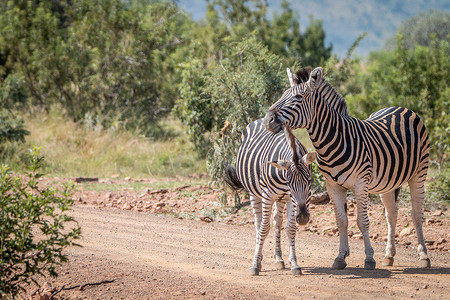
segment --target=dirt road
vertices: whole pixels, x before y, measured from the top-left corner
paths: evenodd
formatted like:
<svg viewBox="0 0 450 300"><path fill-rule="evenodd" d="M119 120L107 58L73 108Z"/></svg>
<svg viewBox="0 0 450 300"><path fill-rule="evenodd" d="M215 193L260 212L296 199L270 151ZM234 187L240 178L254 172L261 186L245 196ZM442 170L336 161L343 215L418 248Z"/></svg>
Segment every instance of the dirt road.
<svg viewBox="0 0 450 300"><path fill-rule="evenodd" d="M363 244L361 240L350 240L351 256L347 259L348 267L344 270L329 269L338 250L338 238L312 235L300 230L297 236L297 255L304 275L294 277L289 270L276 270L273 261L273 231L269 234L264 250L263 270L259 277L250 277L248 273L254 249L254 229L251 225L240 226L165 217L136 212L84 206L76 206L72 213L83 229L82 248L70 248L69 253L69 262L60 269L60 277L53 281L55 286L82 284L114 279L113 283L87 287L82 291L78 289L61 292L57 295L64 299L206 299L350 299L379 299L394 298L447 299L450 292L450 252L430 252L432 269L419 269L415 250L398 247L394 267L381 267L384 245L374 244L378 266L376 270L363 270ZM282 237L285 261L288 267L286 238Z"/></svg>

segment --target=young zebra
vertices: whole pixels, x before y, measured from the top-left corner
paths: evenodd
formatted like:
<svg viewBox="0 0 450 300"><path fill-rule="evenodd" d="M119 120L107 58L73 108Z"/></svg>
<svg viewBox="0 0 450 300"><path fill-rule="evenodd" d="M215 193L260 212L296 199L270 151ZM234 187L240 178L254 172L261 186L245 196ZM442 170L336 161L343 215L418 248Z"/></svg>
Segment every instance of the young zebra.
<svg viewBox="0 0 450 300"><path fill-rule="evenodd" d="M268 111L265 118L266 129L273 130L279 121L293 128L306 128L317 153L318 166L326 180L327 190L333 201L340 240L339 253L332 267L338 269L346 268L345 258L349 253L347 230L348 224L346 209L346 198L347 190L352 190L355 195L357 203L357 224L363 235L366 255L365 269L374 269L376 265L369 237L369 220L367 215L368 193L379 194L386 209L386 217L388 224L388 240L383 265L392 267L395 253L395 230L397 215L396 198L400 187L407 181L410 187L412 207L412 216L417 236L420 267L431 267L424 241L422 229L422 223L424 195L424 182L427 174L430 145L428 135L423 123L417 115L409 109L398 107L386 108L372 114L368 119L363 121L349 116L337 113L327 102L327 97L340 97L331 85L323 79L323 68L316 68L311 72L309 80L304 83L292 85ZM292 78L292 74L288 69L288 76ZM323 89L331 91L324 94Z"/></svg>
<svg viewBox="0 0 450 300"><path fill-rule="evenodd" d="M286 229L289 240L289 259L293 274L300 275L302 269L298 266L295 251L295 238L296 228L295 219L301 226L309 222L309 205L311 185L311 164L315 157L315 152L308 153L303 145L297 140L288 127L275 133L265 130L261 118L249 124L242 134L241 145L237 155L236 169L228 165L225 174L225 181L234 189L246 189L249 193L255 219L256 239L256 245L254 257L250 271L250 275L258 275L261 269L262 249L264 241L268 234L270 226L270 217L273 203L275 202L274 223L276 240L275 249L276 266L280 269L284 269L280 240L280 236L282 221L282 216L285 205L287 205L287 220Z"/></svg>

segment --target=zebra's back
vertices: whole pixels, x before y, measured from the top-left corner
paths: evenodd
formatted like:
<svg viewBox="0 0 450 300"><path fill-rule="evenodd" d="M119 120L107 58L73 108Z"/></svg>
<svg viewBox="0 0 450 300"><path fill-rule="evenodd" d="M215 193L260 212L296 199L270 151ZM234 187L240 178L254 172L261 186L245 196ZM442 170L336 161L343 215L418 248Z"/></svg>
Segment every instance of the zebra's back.
<svg viewBox="0 0 450 300"><path fill-rule="evenodd" d="M237 155L236 172L239 179L246 190L255 196L262 197L262 187L268 188L272 193L277 194L286 193L288 189L286 182L285 173L276 168L272 167L268 164L269 161L288 160L292 160L292 153L289 146L286 141L282 130L277 133L273 133L265 129L261 118L249 124L245 129L241 138L241 145ZM305 155L306 151L305 147L295 140L301 156Z"/></svg>
<svg viewBox="0 0 450 300"><path fill-rule="evenodd" d="M373 183L369 185L369 189L376 193L393 190L405 183L414 176L418 175L425 180L428 165L428 161L430 142L425 126L419 116L409 109L400 107L392 107L383 109L372 114L365 122L369 138L365 139L370 146L373 168Z"/></svg>

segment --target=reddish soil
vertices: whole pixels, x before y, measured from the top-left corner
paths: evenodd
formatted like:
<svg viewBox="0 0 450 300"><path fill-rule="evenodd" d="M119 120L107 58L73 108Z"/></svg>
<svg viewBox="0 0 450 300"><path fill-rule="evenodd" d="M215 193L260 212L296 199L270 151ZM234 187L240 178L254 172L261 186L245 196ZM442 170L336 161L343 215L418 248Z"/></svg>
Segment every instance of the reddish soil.
<svg viewBox="0 0 450 300"><path fill-rule="evenodd" d="M148 189L144 192L128 188L117 191L98 192L82 190L81 185L75 195L76 203L72 214L83 229L82 247L73 247L67 250L69 262L59 268L60 276L56 279L38 278L40 282L49 281L54 289L110 280L114 282L61 291L56 298L63 299L180 299L190 298L221 299L288 299L323 298L344 299L353 298L376 299L395 298L446 299L450 290L450 222L447 211L440 209L425 211L424 233L428 246L432 269L419 269L414 229L404 229L413 227L408 207L400 207L397 229L397 253L393 267L380 266L384 251L387 228L382 205L370 205L371 234L377 263L377 270L363 270L364 254L363 242L356 224L354 203L349 202L349 223L351 256L347 258L348 267L343 270L334 270L330 268L338 250L339 241L332 204L314 205L310 206L311 220L306 226L299 227L296 241L299 263L304 273L300 276L293 276L289 269L276 270L272 256L275 244L272 230L264 246L263 272L256 278L248 275L254 250L255 235L251 208L246 201L240 210L232 208L227 214L219 212L219 193L205 186L184 186L168 190L154 190ZM288 250L286 235L282 235L282 244L286 266ZM100 183L115 184L131 181L105 180Z"/></svg>

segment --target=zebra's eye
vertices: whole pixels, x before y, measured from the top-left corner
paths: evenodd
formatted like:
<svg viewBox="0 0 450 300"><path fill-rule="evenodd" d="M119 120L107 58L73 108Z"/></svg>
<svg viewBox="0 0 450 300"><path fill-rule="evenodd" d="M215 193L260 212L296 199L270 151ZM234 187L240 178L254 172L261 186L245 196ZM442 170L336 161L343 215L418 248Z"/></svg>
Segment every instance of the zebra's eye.
<svg viewBox="0 0 450 300"><path fill-rule="evenodd" d="M293 97L294 99L295 100L301 102L302 102L303 98L302 95L298 94Z"/></svg>

